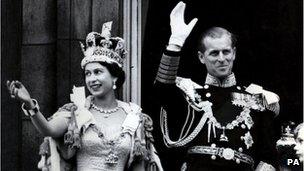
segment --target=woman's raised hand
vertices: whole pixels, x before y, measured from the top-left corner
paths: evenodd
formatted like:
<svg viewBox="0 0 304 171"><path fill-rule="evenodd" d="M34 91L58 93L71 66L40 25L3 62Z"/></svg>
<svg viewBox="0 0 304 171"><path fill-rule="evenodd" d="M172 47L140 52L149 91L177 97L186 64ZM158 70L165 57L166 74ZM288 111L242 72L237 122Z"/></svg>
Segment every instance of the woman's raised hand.
<svg viewBox="0 0 304 171"><path fill-rule="evenodd" d="M31 97L29 93L22 83L16 80L10 81L8 79L7 83L7 87L11 96L11 98L14 98L26 104L30 104L32 100L31 101Z"/></svg>
<svg viewBox="0 0 304 171"><path fill-rule="evenodd" d="M169 45L171 44L180 46L181 48L187 38L198 20L197 18L192 19L192 21L188 24L185 23L184 18L184 13L186 5L184 2L180 1L175 7L172 11L170 15L171 34L171 36L169 40Z"/></svg>

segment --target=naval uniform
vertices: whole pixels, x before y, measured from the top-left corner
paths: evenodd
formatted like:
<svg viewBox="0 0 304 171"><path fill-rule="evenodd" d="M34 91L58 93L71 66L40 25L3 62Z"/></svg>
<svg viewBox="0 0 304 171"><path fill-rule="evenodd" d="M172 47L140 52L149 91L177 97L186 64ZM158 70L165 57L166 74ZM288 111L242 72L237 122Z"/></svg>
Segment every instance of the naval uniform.
<svg viewBox="0 0 304 171"><path fill-rule="evenodd" d="M165 170L188 170L192 171L203 170L213 171L218 170L236 170L245 171L254 170L259 163L264 163L265 168L277 167L277 155L275 144L273 125L273 120L279 109L278 102L278 97L273 93L265 90L261 87L253 84L247 87L237 85L235 77L233 73L221 81L210 75L208 73L204 84L198 84L187 78L176 77L179 61L180 52L165 51L160 64L155 83L162 104L162 108L160 118L161 129L164 137L164 142L169 149L162 151L160 155L166 155L166 161L163 161Z"/></svg>

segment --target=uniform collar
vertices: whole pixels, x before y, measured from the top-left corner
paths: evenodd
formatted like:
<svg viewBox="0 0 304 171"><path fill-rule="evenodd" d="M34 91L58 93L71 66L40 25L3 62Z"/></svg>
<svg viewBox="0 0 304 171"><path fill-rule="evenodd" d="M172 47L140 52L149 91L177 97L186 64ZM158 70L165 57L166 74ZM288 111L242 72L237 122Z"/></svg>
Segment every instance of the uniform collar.
<svg viewBox="0 0 304 171"><path fill-rule="evenodd" d="M213 76L208 73L205 81L205 84L211 85L219 87L224 87L224 88L228 87L232 87L232 86L236 85L236 81L234 73L232 73L221 81L216 77Z"/></svg>

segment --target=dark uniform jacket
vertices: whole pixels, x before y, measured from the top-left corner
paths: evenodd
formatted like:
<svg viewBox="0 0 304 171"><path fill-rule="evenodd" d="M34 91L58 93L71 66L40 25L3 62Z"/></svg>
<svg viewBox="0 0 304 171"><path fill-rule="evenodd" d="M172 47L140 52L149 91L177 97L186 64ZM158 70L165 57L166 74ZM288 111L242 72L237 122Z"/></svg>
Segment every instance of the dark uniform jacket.
<svg viewBox="0 0 304 171"><path fill-rule="evenodd" d="M261 86L252 85L247 89L243 86L237 84L233 73L225 79L221 81L214 77L208 74L204 85L200 85L186 78L176 77L179 60L177 53L166 51L162 59L157 76L155 85L158 90L162 105L161 120L161 126L164 137L164 141L168 148L160 152L161 159L165 157L164 166L164 170L180 170L181 168L187 170L240 170L245 171L254 169L260 161L276 167L277 163L273 125L273 119L279 108L278 101L268 104L266 99L275 99L276 95L268 91L263 90Z"/></svg>

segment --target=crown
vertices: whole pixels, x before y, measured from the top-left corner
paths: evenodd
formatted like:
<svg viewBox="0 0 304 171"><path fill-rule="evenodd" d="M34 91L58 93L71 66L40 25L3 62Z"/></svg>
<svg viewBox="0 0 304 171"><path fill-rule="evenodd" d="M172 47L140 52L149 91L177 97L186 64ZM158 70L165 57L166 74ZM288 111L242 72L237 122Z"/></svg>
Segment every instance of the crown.
<svg viewBox="0 0 304 171"><path fill-rule="evenodd" d="M123 39L119 37L111 37L111 32L110 34L112 23L112 21L103 24L102 31L101 33L93 32L89 33L86 38L86 46L84 46L80 41L80 44L84 57L81 62L81 63L82 70L87 63L96 62L106 62L111 64L114 63L118 64L119 67L122 67L125 56L126 56L125 43Z"/></svg>

